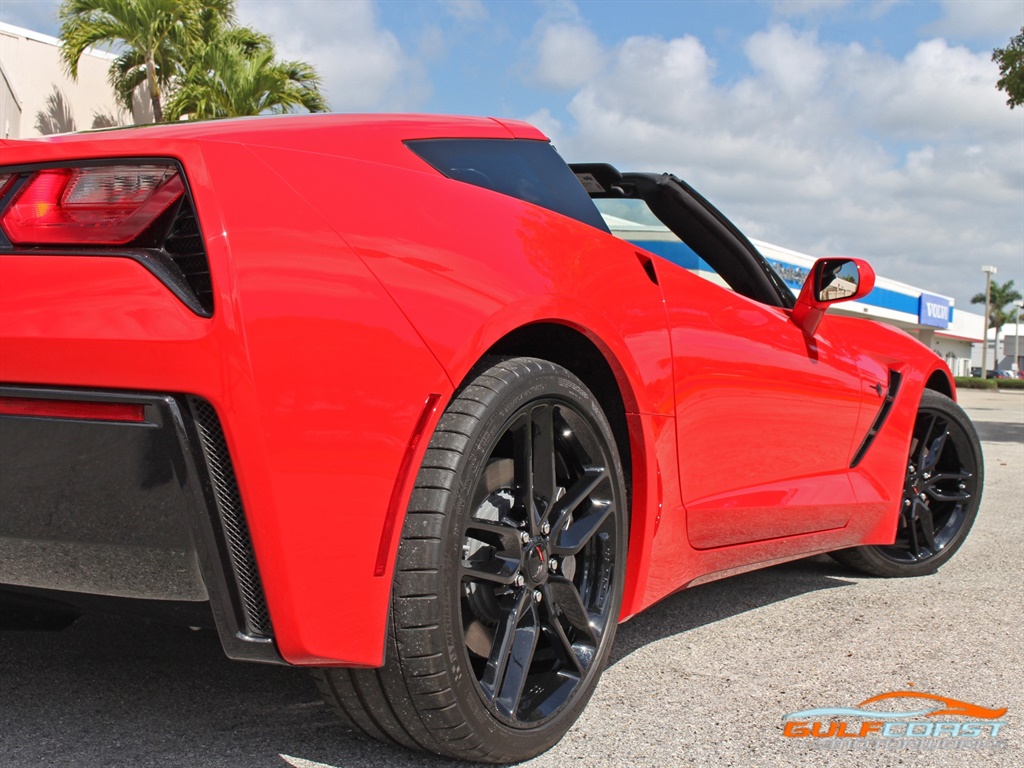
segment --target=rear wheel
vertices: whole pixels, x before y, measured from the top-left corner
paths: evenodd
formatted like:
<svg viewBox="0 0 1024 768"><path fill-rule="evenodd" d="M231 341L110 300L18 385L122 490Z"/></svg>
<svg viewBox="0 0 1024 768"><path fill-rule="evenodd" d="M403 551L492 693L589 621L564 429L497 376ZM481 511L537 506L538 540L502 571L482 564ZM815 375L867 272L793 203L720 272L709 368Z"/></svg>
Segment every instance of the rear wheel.
<svg viewBox="0 0 1024 768"><path fill-rule="evenodd" d="M513 762L529 758L553 746L578 718L596 686L614 638L624 578L627 526L623 476L611 429L595 398L577 378L560 366L532 358L491 360L452 401L433 435L419 473L402 534L395 577L385 666L379 670L320 670L315 675L328 702L372 736L448 756L488 762Z"/></svg>
<svg viewBox="0 0 1024 768"><path fill-rule="evenodd" d="M980 503L983 480L983 462L980 442L969 418L957 404L940 393L925 390L914 427L895 542L886 546L864 546L832 553L841 562L870 574L889 577L931 574L952 556L963 543L976 517Z"/></svg>

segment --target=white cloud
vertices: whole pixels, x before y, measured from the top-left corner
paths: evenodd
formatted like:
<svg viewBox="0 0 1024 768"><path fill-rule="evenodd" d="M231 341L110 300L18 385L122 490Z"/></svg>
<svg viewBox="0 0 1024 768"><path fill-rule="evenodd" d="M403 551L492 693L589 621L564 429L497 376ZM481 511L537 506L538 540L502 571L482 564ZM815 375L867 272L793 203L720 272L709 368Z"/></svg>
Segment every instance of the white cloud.
<svg viewBox="0 0 1024 768"><path fill-rule="evenodd" d="M1024 267L1024 113L1008 111L994 85L997 75L987 51L977 53L939 40L924 41L900 59L854 45L827 45L783 25L751 35L745 46L754 74L725 85L714 80L715 62L696 38L629 38L612 51L604 70L578 89L567 108L577 125L558 126L560 151L571 161L609 161L631 170L671 170L700 188L750 235L813 254L846 254L871 258L881 274L954 296L962 308L977 289L977 264L993 262L1008 279L1021 278Z"/></svg>
<svg viewBox="0 0 1024 768"><path fill-rule="evenodd" d="M943 17L928 27L926 31L930 33L959 40L968 39L978 39L987 40L992 38L1008 40L1024 26L1024 4L1019 0L941 0Z"/></svg>
<svg viewBox="0 0 1024 768"><path fill-rule="evenodd" d="M824 12L837 10L848 4L849 0L776 0L772 4L773 9L778 15L790 17L819 15Z"/></svg>
<svg viewBox="0 0 1024 768"><path fill-rule="evenodd" d="M756 33L749 38L745 47L746 55L756 70L762 73L767 84L790 99L813 97L823 83L828 63L826 55L818 46L812 34L797 35L789 26L780 25L763 32Z"/></svg>
<svg viewBox="0 0 1024 768"><path fill-rule="evenodd" d="M603 62L603 52L596 35L584 26L572 23L557 22L543 26L537 45L537 64L534 75L541 85L562 89L569 89L580 86L599 72Z"/></svg>
<svg viewBox="0 0 1024 768"><path fill-rule="evenodd" d="M461 21L474 20L480 20L488 17L487 9L482 0L441 0L441 5L448 14Z"/></svg>
<svg viewBox="0 0 1024 768"><path fill-rule="evenodd" d="M342 2L327 0L304 0L285 4L240 0L238 8L239 21L272 35L281 58L305 60L314 65L322 76L326 96L334 111L385 110L410 110L422 106L430 96L430 86L420 64L406 54L394 34L378 25L373 5L369 0L349 0Z"/></svg>

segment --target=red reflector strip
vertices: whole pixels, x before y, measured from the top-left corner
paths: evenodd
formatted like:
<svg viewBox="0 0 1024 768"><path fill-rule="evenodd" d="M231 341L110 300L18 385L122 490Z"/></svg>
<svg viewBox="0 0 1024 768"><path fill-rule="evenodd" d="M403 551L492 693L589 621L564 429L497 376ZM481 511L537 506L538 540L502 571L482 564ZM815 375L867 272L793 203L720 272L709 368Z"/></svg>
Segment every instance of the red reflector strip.
<svg viewBox="0 0 1024 768"><path fill-rule="evenodd" d="M383 576L386 572L394 530L399 518L400 506L414 455L423 435L425 429L440 400L440 394L430 394L415 426L400 467L388 506L379 544L374 573L375 577Z"/></svg>
<svg viewBox="0 0 1024 768"><path fill-rule="evenodd" d="M26 398L0 397L0 415L21 416L141 423L145 421L143 404L57 400Z"/></svg>

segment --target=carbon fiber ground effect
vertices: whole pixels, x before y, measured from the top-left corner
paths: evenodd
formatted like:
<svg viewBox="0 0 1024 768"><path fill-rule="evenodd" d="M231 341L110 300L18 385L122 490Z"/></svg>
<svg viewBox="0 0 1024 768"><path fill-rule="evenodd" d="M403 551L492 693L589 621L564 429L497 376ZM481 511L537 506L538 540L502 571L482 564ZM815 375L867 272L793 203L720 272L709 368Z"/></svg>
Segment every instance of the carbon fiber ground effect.
<svg viewBox="0 0 1024 768"><path fill-rule="evenodd" d="M216 497L217 505L242 603L247 633L255 636L272 637L272 628L265 596L259 576L252 544L236 479L223 431L216 413L208 403L198 398L188 398L201 440L204 454Z"/></svg>

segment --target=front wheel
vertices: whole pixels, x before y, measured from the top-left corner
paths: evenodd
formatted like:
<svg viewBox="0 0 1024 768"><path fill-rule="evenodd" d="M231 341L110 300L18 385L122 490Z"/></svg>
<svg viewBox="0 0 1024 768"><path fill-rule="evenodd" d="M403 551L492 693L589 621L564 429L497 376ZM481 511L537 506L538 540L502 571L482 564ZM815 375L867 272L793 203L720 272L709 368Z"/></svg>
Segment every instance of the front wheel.
<svg viewBox="0 0 1024 768"><path fill-rule="evenodd" d="M531 358L493 359L459 392L442 417L428 447L411 500L398 553L385 664L381 670L321 670L316 673L323 694L345 718L376 738L457 758L489 762L517 762L539 754L556 743L580 715L596 686L614 639L624 581L627 521L623 474L611 429L595 398L573 374L556 364Z"/></svg>
<svg viewBox="0 0 1024 768"><path fill-rule="evenodd" d="M833 553L833 557L845 564L870 574L887 577L913 576L930 574L952 557L967 537L979 509L983 483L983 462L980 442L971 420L953 400L937 392L925 389L914 426L895 542L891 545L862 546Z"/></svg>

